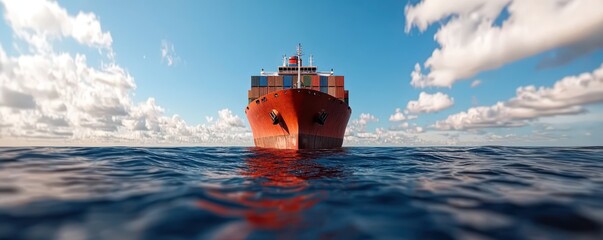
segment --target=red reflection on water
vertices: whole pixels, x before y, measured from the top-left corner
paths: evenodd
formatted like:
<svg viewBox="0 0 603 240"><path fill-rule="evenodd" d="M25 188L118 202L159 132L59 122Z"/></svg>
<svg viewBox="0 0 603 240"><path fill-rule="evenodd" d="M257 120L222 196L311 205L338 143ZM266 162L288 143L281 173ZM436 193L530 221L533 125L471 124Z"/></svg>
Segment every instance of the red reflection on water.
<svg viewBox="0 0 603 240"><path fill-rule="evenodd" d="M243 207L231 207L207 200L198 200L197 206L222 216L244 218L245 224L238 223L237 231L249 232L254 229L280 229L301 226L303 218L302 213L316 204L324 197L325 193L315 191L311 192L307 191L309 184L307 180L329 177L335 177L342 174L342 171L336 168L329 168L318 164L314 160L337 152L330 152L318 151L306 152L281 150L257 149L253 148L253 156L245 160L246 168L240 173L244 176L252 177L253 181L258 181L262 187L259 191L226 192L219 190L210 191L209 195L216 200L232 203ZM226 227L227 232L233 231L232 227Z"/></svg>

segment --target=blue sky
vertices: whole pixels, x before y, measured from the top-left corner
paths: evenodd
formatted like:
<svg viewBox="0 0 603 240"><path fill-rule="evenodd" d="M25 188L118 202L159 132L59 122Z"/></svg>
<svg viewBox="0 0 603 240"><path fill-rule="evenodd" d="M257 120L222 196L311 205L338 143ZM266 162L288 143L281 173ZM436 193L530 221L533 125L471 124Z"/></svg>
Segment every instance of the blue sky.
<svg viewBox="0 0 603 240"><path fill-rule="evenodd" d="M250 145L248 127L243 110L248 102L246 98L250 75L257 75L262 68L270 72L282 63L282 54L293 55L297 42L303 45L306 55L312 54L319 69L326 71L333 68L336 74L345 76L353 111L349 136L346 140L348 145L441 145L445 144L562 145L601 145L603 107L599 98L577 103L569 107L583 108L572 113L551 113L525 119L512 119L512 123L478 128L462 126L458 129L438 128L433 124L474 107L488 107L515 97L517 88L531 85L550 88L564 77L590 73L599 68L603 60L599 35L603 36L600 30L544 48L524 46L530 54L517 53L494 59L467 51L466 57L446 61L462 63L474 59L496 62L494 67L483 67L470 76L453 79L450 86L433 85L421 87L411 85L411 75L417 62L426 76L436 68L426 69L425 63L442 44L482 37L476 29L464 36L456 33L439 42L433 36L456 20L477 13L489 14L485 7L472 9L467 12L427 6L430 1L303 1L234 1L59 1L57 5L72 17L81 12L94 14L104 33L110 33L112 41L108 48L95 47L73 35L61 33L54 37L43 36L52 46L52 54L67 53L74 58L78 54L85 55L88 67L102 71L106 63L114 63L132 77L136 87L127 90L133 108L150 98L165 111L160 114L169 118L176 114L190 126L205 125L204 131L213 131L229 124L241 129L237 143ZM16 26L8 13L11 9L3 7L3 21L0 25L0 44L8 57L41 54L38 50L28 51L32 43L17 33L21 30L37 33L34 26ZM410 101L417 101L421 92L428 94L443 93L454 104L431 111L405 112L404 116L416 116L411 120L389 121L398 107L403 113ZM551 67L538 67L543 61L592 38L596 47L565 64ZM77 120L67 119L66 138L50 137L60 142L74 143L78 136L89 136L89 131L74 131ZM504 27L509 14L508 6L521 5L512 0L501 1L503 11L495 12L496 19L492 26ZM32 136L5 129L0 132L3 140L16 138L32 140ZM574 23L598 25L603 21L598 17L584 12L584 21ZM205 143L199 140L173 142L169 139L161 142L174 144ZM549 137L529 139L535 131L547 133ZM559 31L550 33L552 38L574 34ZM153 131L147 113L144 131ZM27 89L16 85L11 91L27 93ZM123 118L116 128L119 133L128 120ZM392 135L378 135L380 130L398 132ZM430 12L446 12L442 17L434 18ZM408 14L416 14L418 20L409 23ZM172 59L162 56L162 47L167 47L167 53ZM419 28L420 21L429 22L424 29ZM106 56L109 48L114 54L114 58ZM536 14L557 14L553 10ZM5 110L4 117L7 123L9 111ZM44 102L32 94L36 103ZM476 79L481 84L471 87ZM226 108L230 113L218 114ZM31 4L49 3L41 0ZM583 4L598 4L586 0ZM500 51L512 51L501 46ZM558 24L550 21L547 26ZM55 120L62 117L53 114ZM521 127L513 126L520 121Z"/></svg>

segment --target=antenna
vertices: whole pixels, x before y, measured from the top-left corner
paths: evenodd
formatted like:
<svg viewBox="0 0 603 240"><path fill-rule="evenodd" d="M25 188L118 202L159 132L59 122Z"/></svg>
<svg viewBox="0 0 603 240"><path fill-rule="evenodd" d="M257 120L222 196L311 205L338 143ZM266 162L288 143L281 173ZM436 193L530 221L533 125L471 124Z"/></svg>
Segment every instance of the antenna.
<svg viewBox="0 0 603 240"><path fill-rule="evenodd" d="M283 67L287 66L287 58L286 54L284 55L283 56Z"/></svg>
<svg viewBox="0 0 603 240"><path fill-rule="evenodd" d="M302 48L301 43L298 43L297 50L297 56L301 56L303 55L302 52Z"/></svg>
<svg viewBox="0 0 603 240"><path fill-rule="evenodd" d="M313 63L313 55L310 55L309 60L309 64L310 66L314 66Z"/></svg>
<svg viewBox="0 0 603 240"><path fill-rule="evenodd" d="M301 65L302 61L301 60L302 52L302 48L301 43L298 43L297 49L298 73L297 84L297 88L301 88Z"/></svg>

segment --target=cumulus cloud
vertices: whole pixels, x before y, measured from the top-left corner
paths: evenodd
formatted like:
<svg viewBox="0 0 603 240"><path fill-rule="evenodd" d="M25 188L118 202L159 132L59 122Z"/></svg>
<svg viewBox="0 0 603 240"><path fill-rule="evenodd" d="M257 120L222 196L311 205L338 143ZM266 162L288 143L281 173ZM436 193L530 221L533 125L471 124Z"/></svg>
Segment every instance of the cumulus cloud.
<svg viewBox="0 0 603 240"><path fill-rule="evenodd" d="M0 87L0 106L4 106L12 108L23 109L33 109L36 105L33 96L23 93L11 90L5 87Z"/></svg>
<svg viewBox="0 0 603 240"><path fill-rule="evenodd" d="M33 49L41 51L49 51L51 47L49 40L65 37L70 37L82 44L92 47L110 49L112 42L112 38L110 32L103 32L100 23L95 14L79 12L76 16L70 16L65 9L59 6L57 2L45 0L2 0L5 10L4 17L13 30L16 35L28 42Z"/></svg>
<svg viewBox="0 0 603 240"><path fill-rule="evenodd" d="M597 0L535 0L531 1L513 0L476 0L466 1L459 5L456 1L441 0L424 0L414 5L408 5L405 10L406 18L406 31L410 31L413 26L424 32L431 24L444 22L434 37L440 47L434 50L431 56L423 64L430 71L425 74L418 63L411 75L411 85L422 88L431 86L450 87L457 81L471 77L482 71L494 69L510 62L551 50L559 50L559 56L543 61L543 65L561 64L593 51L603 45L603 15L599 9L603 9L603 1ZM497 20L506 9L509 17L498 25Z"/></svg>
<svg viewBox="0 0 603 240"><path fill-rule="evenodd" d="M439 92L433 94L429 94L425 92L421 92L418 100L414 101L409 101L406 109L411 113L426 113L437 112L441 111L450 107L454 104L454 99L443 93Z"/></svg>
<svg viewBox="0 0 603 240"><path fill-rule="evenodd" d="M4 16L15 37L15 42L22 41L29 46L29 52L14 56L8 56L0 43L0 142L13 144L17 140L29 145L32 141L52 141L64 144L173 144L177 143L220 144L250 144L252 135L239 117L227 109L219 110L217 119L206 124L190 125L177 115L165 116L164 109L157 104L153 98L137 104L133 102L132 97L136 84L133 77L122 67L116 64L110 53L108 62L97 67L89 65L86 55L78 53L58 52L54 51L54 43L65 38L71 38L83 45L112 53L112 38L110 32L103 32L99 21L93 13L79 13L75 16L69 14L55 2L42 0L12 1L4 0Z"/></svg>
<svg viewBox="0 0 603 240"><path fill-rule="evenodd" d="M406 120L408 118L401 112L400 108L397 108L394 114L390 116L389 121L395 122L402 121Z"/></svg>
<svg viewBox="0 0 603 240"><path fill-rule="evenodd" d="M499 102L493 106L485 107L475 107L463 112L451 115L447 119L436 122L435 127L442 130L460 130L482 128L505 127L514 127L523 126L527 124L532 120L547 116L568 115L583 113L586 111L583 106L589 104L603 102L603 64L591 73L585 73L575 76L568 76L558 81L551 87L539 87L531 86L519 87L516 92L516 96L505 102Z"/></svg>
<svg viewBox="0 0 603 240"><path fill-rule="evenodd" d="M171 66L175 64L179 59L179 58L176 54L175 48L173 44L173 43L170 42L166 40L162 40L160 49L161 53L162 62L164 62L169 66Z"/></svg>
<svg viewBox="0 0 603 240"><path fill-rule="evenodd" d="M344 139L344 145L348 146L353 145L438 145L434 141L428 140L419 136L425 132L424 128L407 122L403 122L398 127L382 128L377 128L373 130L366 129L369 123L380 121L374 115L367 113L361 113L358 119L354 119L348 125ZM399 109L396 111L401 113Z"/></svg>
<svg viewBox="0 0 603 240"><path fill-rule="evenodd" d="M359 136L365 133L366 133L366 125L369 123L373 122L377 122L380 120L373 115L368 113L361 113L358 119L352 120L350 124L347 126L345 135L348 136Z"/></svg>
<svg viewBox="0 0 603 240"><path fill-rule="evenodd" d="M563 65L568 63L580 57L596 51L603 49L603 31L597 35L595 35L582 41L577 42L553 52L544 58L543 60L538 63L538 68L544 68L555 67Z"/></svg>

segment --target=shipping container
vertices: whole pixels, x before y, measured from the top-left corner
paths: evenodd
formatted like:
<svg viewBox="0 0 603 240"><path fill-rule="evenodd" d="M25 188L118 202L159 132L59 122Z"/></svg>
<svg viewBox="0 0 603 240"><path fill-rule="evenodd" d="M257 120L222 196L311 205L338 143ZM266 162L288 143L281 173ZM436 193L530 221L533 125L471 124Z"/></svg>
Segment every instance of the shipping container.
<svg viewBox="0 0 603 240"><path fill-rule="evenodd" d="M268 82L268 86L271 87L276 86L276 77L274 76L267 76Z"/></svg>
<svg viewBox="0 0 603 240"><path fill-rule="evenodd" d="M344 98L347 98L345 99L349 98L349 91L348 90L344 90Z"/></svg>
<svg viewBox="0 0 603 240"><path fill-rule="evenodd" d="M335 76L335 85L338 87L344 87L344 76Z"/></svg>
<svg viewBox="0 0 603 240"><path fill-rule="evenodd" d="M252 92L251 90L248 90L248 98L252 98L253 97Z"/></svg>
<svg viewBox="0 0 603 240"><path fill-rule="evenodd" d="M276 91L283 90L283 86L277 86L275 87Z"/></svg>
<svg viewBox="0 0 603 240"><path fill-rule="evenodd" d="M321 92L329 94L327 93L329 93L329 89L328 86L321 86L320 89Z"/></svg>
<svg viewBox="0 0 603 240"><path fill-rule="evenodd" d="M275 82L276 80L275 86L279 86L282 87L283 85L283 77L281 76L275 76Z"/></svg>
<svg viewBox="0 0 603 240"><path fill-rule="evenodd" d="M268 87L262 87L258 88L260 89L260 96L264 95L268 93L267 90L268 92Z"/></svg>
<svg viewBox="0 0 603 240"><path fill-rule="evenodd" d="M267 77L265 76L260 76L259 79L260 77L259 82L260 80L259 86L262 87L267 87L268 85Z"/></svg>
<svg viewBox="0 0 603 240"><path fill-rule="evenodd" d="M286 88L291 88L293 84L293 76L289 75L285 75L283 78L283 86Z"/></svg>
<svg viewBox="0 0 603 240"><path fill-rule="evenodd" d="M328 91L329 95L331 95L335 97L336 97L336 87L328 87Z"/></svg>
<svg viewBox="0 0 603 240"><path fill-rule="evenodd" d="M336 95L335 95L336 97L341 99L345 98L345 94L344 87L335 87L336 89Z"/></svg>
<svg viewBox="0 0 603 240"><path fill-rule="evenodd" d="M329 76L328 79L328 86L331 87L335 87L336 85L336 83L335 76Z"/></svg>
<svg viewBox="0 0 603 240"><path fill-rule="evenodd" d="M349 105L349 98L345 98L344 101L345 103Z"/></svg>
<svg viewBox="0 0 603 240"><path fill-rule="evenodd" d="M314 86L312 87L311 88L311 89L317 91L321 91L320 87L318 86Z"/></svg>
<svg viewBox="0 0 603 240"><path fill-rule="evenodd" d="M312 80L311 86L314 87L320 87L320 76L316 75L315 75L311 77L311 82Z"/></svg>
<svg viewBox="0 0 603 240"><path fill-rule="evenodd" d="M310 75L307 75L303 76L303 86L306 87L311 87L312 85L312 79Z"/></svg>
<svg viewBox="0 0 603 240"><path fill-rule="evenodd" d="M255 87L251 89L253 96L257 97L256 98L260 96L260 87Z"/></svg>
<svg viewBox="0 0 603 240"><path fill-rule="evenodd" d="M328 77L326 76L320 76L320 86L323 87L327 87L328 85Z"/></svg>
<svg viewBox="0 0 603 240"><path fill-rule="evenodd" d="M251 87L258 87L259 85L260 79L259 81L259 76L252 76L251 79Z"/></svg>

